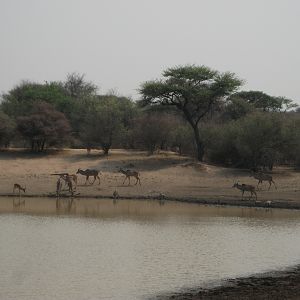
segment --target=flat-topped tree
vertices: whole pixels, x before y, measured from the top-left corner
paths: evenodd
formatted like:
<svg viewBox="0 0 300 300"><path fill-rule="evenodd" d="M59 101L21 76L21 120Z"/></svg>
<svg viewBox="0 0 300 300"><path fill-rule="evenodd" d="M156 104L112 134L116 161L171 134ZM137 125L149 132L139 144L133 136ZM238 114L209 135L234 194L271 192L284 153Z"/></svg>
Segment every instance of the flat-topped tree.
<svg viewBox="0 0 300 300"><path fill-rule="evenodd" d="M240 91L239 93L233 94L231 98L234 100L235 99L239 99L244 101L248 103L249 104L253 105L254 108L267 112L273 111L274 112L287 111L298 107L298 105L291 100L285 97L277 97L271 96L263 92L259 91Z"/></svg>
<svg viewBox="0 0 300 300"><path fill-rule="evenodd" d="M143 106L154 105L160 105L172 107L176 107L177 111L181 113L193 129L195 140L197 147L197 157L199 161L203 161L204 150L198 126L200 121L217 106L220 101L226 101L227 97L234 92L241 86L242 80L238 79L235 74L228 72L222 73L205 66L185 65L167 69L163 73L164 79L160 80L150 81L143 83L140 89L140 92L143 98L140 102Z"/></svg>

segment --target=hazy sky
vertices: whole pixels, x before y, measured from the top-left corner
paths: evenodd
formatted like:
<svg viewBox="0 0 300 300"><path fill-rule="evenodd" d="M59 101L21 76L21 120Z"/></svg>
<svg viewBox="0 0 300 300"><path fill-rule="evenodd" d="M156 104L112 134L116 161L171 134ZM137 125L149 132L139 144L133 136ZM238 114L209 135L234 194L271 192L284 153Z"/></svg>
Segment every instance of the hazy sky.
<svg viewBox="0 0 300 300"><path fill-rule="evenodd" d="M120 94L137 98L137 90L141 82L162 77L161 73L165 68L182 64L203 64L221 71L231 71L246 80L245 89L261 90L275 96L286 96L296 100L300 105L300 82L299 78L300 64L300 0L171 0L30 0L0 0L0 92L5 92L24 79L40 82L65 79L66 74L74 71L86 74L86 78L99 86L99 92L104 93L111 89L116 89Z"/></svg>

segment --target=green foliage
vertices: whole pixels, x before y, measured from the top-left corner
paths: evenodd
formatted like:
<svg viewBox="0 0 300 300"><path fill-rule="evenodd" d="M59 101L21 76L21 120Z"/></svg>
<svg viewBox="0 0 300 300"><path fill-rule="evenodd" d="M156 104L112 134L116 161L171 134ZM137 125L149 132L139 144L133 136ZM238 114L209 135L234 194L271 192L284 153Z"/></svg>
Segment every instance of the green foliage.
<svg viewBox="0 0 300 300"><path fill-rule="evenodd" d="M36 104L42 101L48 103L52 105L57 109L63 111L70 105L70 99L66 96L65 91L63 87L60 83L55 82L42 84L27 82L23 82L17 86L6 94L2 96L3 99L1 105L4 112L8 115L14 117L24 116L28 115Z"/></svg>
<svg viewBox="0 0 300 300"><path fill-rule="evenodd" d="M286 111L290 109L295 108L299 105L293 103L293 101L284 97L274 97L260 91L242 91L233 95L235 96L233 97L237 97L244 100L248 103L252 105L257 109L259 109L263 111Z"/></svg>
<svg viewBox="0 0 300 300"><path fill-rule="evenodd" d="M300 114L290 113L286 114L284 120L285 120L284 125L282 130L284 135L289 142L285 145L284 149L282 152L282 157L285 163L286 162L291 163L295 163L296 167L300 168Z"/></svg>
<svg viewBox="0 0 300 300"><path fill-rule="evenodd" d="M171 143L172 136L172 132L174 125L174 121L172 117L168 114L156 113L142 113L139 117L134 119L134 127L133 132L135 139L135 144L139 145L139 147L147 150L149 154L153 154L157 150L162 149L166 149L167 145Z"/></svg>
<svg viewBox="0 0 300 300"><path fill-rule="evenodd" d="M229 165L236 164L239 159L239 155L235 146L236 132L236 128L233 122L225 125L220 125L220 124L212 126L205 126L201 129L201 133L202 133L205 146L205 150L207 158L212 162L228 164Z"/></svg>
<svg viewBox="0 0 300 300"><path fill-rule="evenodd" d="M237 126L236 131L237 135L235 143L236 148L242 161L242 164L247 166L256 167L259 165L264 165L264 162L274 162L276 155L281 150L286 141L281 131L282 125L282 121L279 115L273 114L268 115L262 114L253 114L239 121L236 125Z"/></svg>
<svg viewBox="0 0 300 300"><path fill-rule="evenodd" d="M299 108L292 112L290 111L298 106L291 100L284 97L274 97L260 91L248 91L236 92L243 82L230 72L222 73L205 66L186 65L167 69L162 73L162 79L143 83L140 88L142 99L137 103L115 94L97 95L97 86L86 80L84 75L76 73L68 74L64 82L47 82L43 83L23 82L2 96L0 116L0 145L7 146L16 133L16 121L19 132L30 142L33 151L42 151L46 146L61 145L69 138L70 133L79 146L83 144L87 147L101 147L107 155L111 146L147 149L150 154L159 149L174 149L180 153L196 154L198 159L202 161L204 153L210 161L245 167L266 166L272 167L275 161L298 163L300 168L300 119Z"/></svg>
<svg viewBox="0 0 300 300"><path fill-rule="evenodd" d="M126 130L135 114L135 107L131 100L124 97L110 96L98 96L93 102L82 123L80 129L80 136L86 146L87 147L96 146L99 144L102 148L105 154L107 154L113 143L119 140Z"/></svg>
<svg viewBox="0 0 300 300"><path fill-rule="evenodd" d="M0 145L3 146L8 147L15 134L15 130L16 126L15 122L7 115L1 111L0 112Z"/></svg>
<svg viewBox="0 0 300 300"><path fill-rule="evenodd" d="M231 97L228 104L225 107L223 116L227 119L232 120L236 120L246 116L248 114L254 111L254 106L250 103L246 102L244 99L237 97Z"/></svg>
<svg viewBox="0 0 300 300"><path fill-rule="evenodd" d="M295 142L293 137L290 133L289 126L290 126L282 115L275 113L253 113L243 118L218 126L207 129L205 133L206 139L207 154L210 160L218 162L232 164L236 166L253 167L262 166L271 168L276 160L279 159L286 150L294 146Z"/></svg>
<svg viewBox="0 0 300 300"><path fill-rule="evenodd" d="M17 118L17 127L22 136L30 142L32 151L40 152L44 150L47 146L62 145L68 139L71 128L70 129L69 123L63 113L59 112L52 107L49 103L41 102L36 104L29 115Z"/></svg>
<svg viewBox="0 0 300 300"><path fill-rule="evenodd" d="M228 72L224 73L220 73L205 66L186 65L168 69L162 73L165 79L161 80L145 82L141 87L140 92L144 98L140 102L142 106L160 105L174 107L182 114L193 129L197 146L197 156L199 160L203 159L204 151L198 128L198 123L221 102L238 88L243 82L232 73Z"/></svg>
<svg viewBox="0 0 300 300"><path fill-rule="evenodd" d="M64 87L68 96L73 99L81 99L79 100L87 99L91 97L96 96L97 88L97 86L91 82L86 81L84 77L85 77L85 75L74 72L67 75L67 79L66 80L63 84Z"/></svg>
<svg viewBox="0 0 300 300"><path fill-rule="evenodd" d="M194 138L192 129L186 123L180 122L176 122L174 127L172 129L170 135L171 133L171 142L172 148L175 148L178 152L180 156L184 153L188 153L190 154L194 152Z"/></svg>

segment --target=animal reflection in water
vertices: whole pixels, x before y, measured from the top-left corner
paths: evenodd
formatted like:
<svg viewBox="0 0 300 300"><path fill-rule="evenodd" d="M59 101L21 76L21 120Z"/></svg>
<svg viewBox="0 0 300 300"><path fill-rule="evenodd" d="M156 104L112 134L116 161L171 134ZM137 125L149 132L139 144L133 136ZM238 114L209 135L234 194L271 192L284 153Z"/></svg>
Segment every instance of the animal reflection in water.
<svg viewBox="0 0 300 300"><path fill-rule="evenodd" d="M59 174L51 174L54 175L58 175L59 177L56 183L56 208L57 212L68 212L75 211L76 211L76 202L73 196L74 196L74 192L76 191L77 180L77 176L73 174L74 175L71 175L67 173L63 173ZM71 197L61 198L62 194L61 193L63 190L63 186L67 187L67 191L69 192Z"/></svg>
<svg viewBox="0 0 300 300"><path fill-rule="evenodd" d="M59 173L57 174L50 174L53 175L58 175L59 177L56 183L56 196L59 197L60 197L60 195L63 190L63 186L67 187L67 191L73 196L77 186L77 176L73 174L63 173Z"/></svg>
<svg viewBox="0 0 300 300"><path fill-rule="evenodd" d="M59 196L56 200L56 211L59 212L76 212L76 201L73 197L69 198L59 198Z"/></svg>
<svg viewBox="0 0 300 300"><path fill-rule="evenodd" d="M18 196L19 197L13 197L13 207L15 208L24 207L26 202L25 203L25 199Z"/></svg>
<svg viewBox="0 0 300 300"><path fill-rule="evenodd" d="M117 199L119 199L119 197L120 197L118 192L115 190L113 193L113 204L116 204L117 203Z"/></svg>
<svg viewBox="0 0 300 300"><path fill-rule="evenodd" d="M24 187L17 183L15 183L13 187L13 195L14 193L13 201L13 206L14 208L18 207L25 206L25 199L21 200L21 192L22 190L24 194L26 191L26 186ZM18 191L18 197L16 197L16 191Z"/></svg>

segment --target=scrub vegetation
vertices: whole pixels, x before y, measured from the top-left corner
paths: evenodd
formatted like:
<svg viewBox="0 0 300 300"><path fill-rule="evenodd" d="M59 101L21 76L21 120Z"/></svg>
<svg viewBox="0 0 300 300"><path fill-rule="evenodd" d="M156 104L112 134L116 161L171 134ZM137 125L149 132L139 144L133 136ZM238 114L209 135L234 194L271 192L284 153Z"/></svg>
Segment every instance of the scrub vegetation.
<svg viewBox="0 0 300 300"><path fill-rule="evenodd" d="M39 83L23 81L6 93L2 94L0 108L0 144L2 148L14 147L27 148L34 152L43 152L50 148L72 148L101 149L106 156L112 148L145 150L151 155L163 150L176 152L180 155L188 155L205 162L243 168L271 170L275 164L287 164L300 168L300 111L294 101L283 96L271 96L262 91L243 91L242 87L244 82L233 73L222 73L205 66L186 65L170 68L164 71L160 79L141 83L139 87L140 99L136 101L114 93L100 94L96 85L87 81L83 75L75 73L68 74L65 81Z"/></svg>

